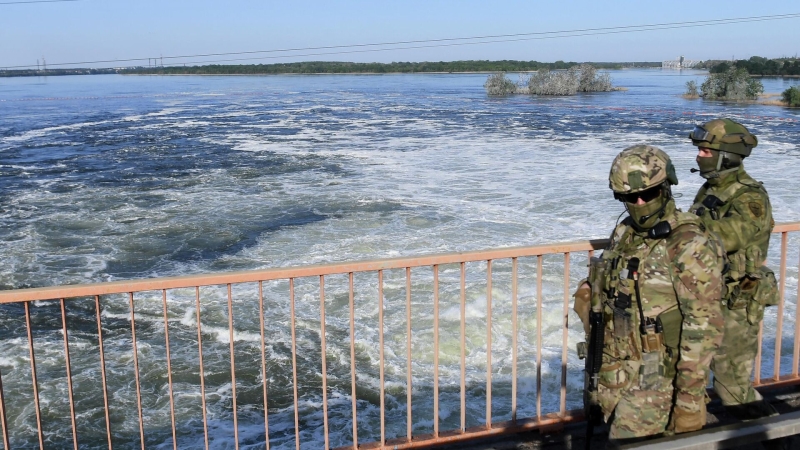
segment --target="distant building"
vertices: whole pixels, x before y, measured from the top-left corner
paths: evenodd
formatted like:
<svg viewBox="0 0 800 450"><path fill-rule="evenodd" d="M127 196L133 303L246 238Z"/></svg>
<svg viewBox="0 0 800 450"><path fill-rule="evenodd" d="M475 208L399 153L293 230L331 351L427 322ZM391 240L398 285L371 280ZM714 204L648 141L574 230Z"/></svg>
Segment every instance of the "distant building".
<svg viewBox="0 0 800 450"><path fill-rule="evenodd" d="M684 56L680 56L677 60L672 60L662 61L662 68L677 69L683 69L692 68L703 62L702 61L686 60Z"/></svg>

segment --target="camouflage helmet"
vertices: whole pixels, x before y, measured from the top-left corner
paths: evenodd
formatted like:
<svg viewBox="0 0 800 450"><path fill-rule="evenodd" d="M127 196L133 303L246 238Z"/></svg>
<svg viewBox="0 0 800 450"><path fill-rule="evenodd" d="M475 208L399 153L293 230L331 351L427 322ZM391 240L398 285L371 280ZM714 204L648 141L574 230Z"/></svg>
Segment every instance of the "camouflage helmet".
<svg viewBox="0 0 800 450"><path fill-rule="evenodd" d="M693 145L721 151L728 152L745 157L750 155L752 148L757 146L757 137L749 132L743 125L726 118L724 119L716 119L695 127L695 128L689 135Z"/></svg>
<svg viewBox="0 0 800 450"><path fill-rule="evenodd" d="M636 193L667 182L672 185L677 185L678 181L675 169L668 155L658 148L647 145L637 145L625 149L617 155L612 164L609 176L609 187L617 194Z"/></svg>

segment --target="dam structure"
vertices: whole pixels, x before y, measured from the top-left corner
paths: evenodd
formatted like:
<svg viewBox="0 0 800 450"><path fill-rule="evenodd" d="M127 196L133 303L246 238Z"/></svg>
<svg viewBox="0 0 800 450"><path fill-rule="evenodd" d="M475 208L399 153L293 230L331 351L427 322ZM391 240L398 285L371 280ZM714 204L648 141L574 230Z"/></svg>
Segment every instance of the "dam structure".
<svg viewBox="0 0 800 450"><path fill-rule="evenodd" d="M221 448L422 448L451 443L466 445L477 440L535 430L556 430L581 421L581 368L569 338L571 294L590 257L606 245L605 239L543 245L257 270L0 291L0 305L14 310L20 324L18 346L27 346L28 360L13 370L27 373L27 383L14 373L1 373L0 404L4 448ZM789 235L800 233L800 221L775 225L780 301L760 335L761 352L756 359L754 385L764 388L792 386L800 383L800 311L796 308L799 292L787 292L788 265ZM42 342L41 327L56 327L63 338L60 350ZM300 360L319 365L316 379L297 378ZM227 317L227 329L204 329L208 314ZM293 417L293 427L270 428L270 419L287 414ZM254 320L259 324L258 336L243 336L239 323ZM80 377L94 377L94 390L76 389L73 381ZM128 345L129 353L110 362L106 349ZM543 291L546 275L563 287L560 295ZM155 331L160 340L140 341L137 336L145 327ZM377 333L377 348L365 348L363 337ZM298 308L313 309L316 323L298 315ZM422 328L412 323L419 309L427 310ZM499 360L507 361L508 373L497 373L492 369ZM127 307L127 313L108 314L114 304ZM225 346L210 342L210 335L222 335ZM286 346L285 358L276 358L275 348ZM388 360L405 371L385 370ZM109 331L111 321L128 326ZM175 314L179 303L186 307L182 316ZM8 392L10 378L15 392Z"/></svg>
<svg viewBox="0 0 800 450"><path fill-rule="evenodd" d="M661 67L667 69L690 69L694 68L703 62L699 60L688 60L683 57L685 56L681 56L674 60L670 60L662 61Z"/></svg>

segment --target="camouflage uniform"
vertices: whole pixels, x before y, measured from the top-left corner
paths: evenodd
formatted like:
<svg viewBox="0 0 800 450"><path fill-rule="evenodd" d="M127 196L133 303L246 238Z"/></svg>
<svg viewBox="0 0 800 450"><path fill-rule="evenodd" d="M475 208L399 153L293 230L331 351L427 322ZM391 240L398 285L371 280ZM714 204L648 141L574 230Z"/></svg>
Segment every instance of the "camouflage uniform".
<svg viewBox="0 0 800 450"><path fill-rule="evenodd" d="M590 273L592 311L602 309L605 334L599 385L591 400L599 404L607 421L612 418L610 437L614 439L630 439L669 431L668 425L677 408L696 416L697 430L705 424L705 391L712 356L720 344L723 322L719 299L721 294L723 255L717 240L706 232L698 216L676 210L668 184L677 184L677 178L667 155L653 146L636 146L625 150L616 158L611 170L610 183L615 195L642 192L649 188L661 189L658 199L645 203L656 207L644 215L634 210L635 205L624 200L631 215L615 228L609 246L598 261L593 261Z"/></svg>
<svg viewBox="0 0 800 450"><path fill-rule="evenodd" d="M773 272L762 265L767 255L770 237L774 224L768 194L762 185L747 174L741 161L757 143L754 135L750 145L728 138L733 148L728 148L721 136L750 135L746 128L728 119L717 119L701 126L690 136L696 146L713 151L713 156L698 159L698 163L714 169L700 172L707 180L698 193L690 210L701 218L707 229L720 237L727 256L729 268L725 275L725 285L722 309L725 321L725 336L719 352L713 357L714 388L729 412L736 417L746 419L775 414L774 410L750 384L758 344L757 337L765 306L777 302L777 285ZM704 131L710 135L702 135Z"/></svg>

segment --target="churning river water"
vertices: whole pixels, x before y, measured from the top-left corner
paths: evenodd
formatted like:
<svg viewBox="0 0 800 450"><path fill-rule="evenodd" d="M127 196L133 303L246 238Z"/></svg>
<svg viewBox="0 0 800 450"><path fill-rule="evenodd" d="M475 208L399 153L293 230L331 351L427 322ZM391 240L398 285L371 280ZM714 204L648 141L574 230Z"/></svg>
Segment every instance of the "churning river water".
<svg viewBox="0 0 800 450"><path fill-rule="evenodd" d="M608 191L607 175L612 158L625 147L646 142L668 151L678 169L677 204L687 209L702 180L691 173L696 152L686 137L694 125L723 115L744 123L760 140L745 166L770 192L776 222L800 221L800 110L773 106L730 104L680 98L687 80L703 81L704 73L692 71L612 70L613 83L628 90L568 97L488 97L482 87L486 74L457 74L186 77L102 76L0 79L0 289L7 289L216 272L494 248L606 237L623 210ZM31 307L46 445L58 449L71 442L59 305L39 301ZM202 447L203 430L198 387L194 292L169 293L169 314L176 402L180 448ZM265 282L270 435L273 448L294 448L294 418L286 284ZM106 446L93 301L73 300L67 307L81 448ZM26 331L21 305L0 307L0 367L13 447L37 445ZM148 447L171 448L160 293L137 299L137 332ZM139 447L132 369L129 311L125 296L104 298L103 317L106 358L112 380L110 388L112 428L117 449ZM208 289L202 320L211 447L229 449L232 433L226 299L222 290ZM240 439L243 448L263 448L264 435L258 309L251 292L234 300ZM298 326L301 440L303 448L319 448L323 443L319 354L319 300L314 287L298 285ZM335 290L345 282L331 280L328 342L332 445L351 443L348 296ZM380 439L377 363L377 305L366 292L356 314L357 362L359 366L359 441ZM387 293L387 437L405 436L405 309ZM560 366L561 281L558 267L545 267L545 310L543 363L545 412L557 409ZM414 303L415 368L414 433L431 432L431 311L427 297ZM458 300L443 300L442 386L440 417L443 429L458 428ZM520 285L521 316L519 418L536 415L533 348L535 288ZM485 367L485 292L477 288L468 297L470 398L481 398ZM509 419L510 340L493 343L495 422ZM785 336L793 335L799 238L790 239ZM580 407L581 365L572 351L582 332L570 330L568 408ZM501 335L511 328L509 295L497 292L496 325ZM483 402L468 410L468 427L485 422ZM766 92L780 92L798 81L763 79ZM404 289L402 274L387 275L387 291ZM573 262L572 283L584 275L585 260ZM778 267L779 239L773 239L770 266ZM767 313L766 329L776 320L774 308Z"/></svg>

